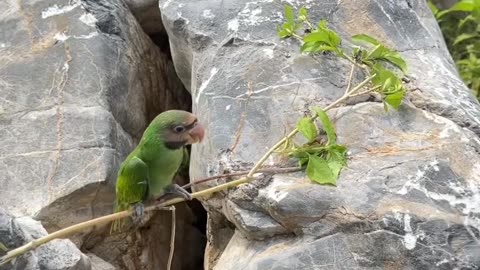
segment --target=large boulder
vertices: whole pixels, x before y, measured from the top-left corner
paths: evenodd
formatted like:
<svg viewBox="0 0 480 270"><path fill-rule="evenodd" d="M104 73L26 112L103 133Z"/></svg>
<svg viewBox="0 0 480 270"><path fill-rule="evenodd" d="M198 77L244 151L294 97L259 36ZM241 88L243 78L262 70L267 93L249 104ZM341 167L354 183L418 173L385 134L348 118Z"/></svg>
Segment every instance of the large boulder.
<svg viewBox="0 0 480 270"><path fill-rule="evenodd" d="M478 269L480 246L480 106L459 78L435 20L424 1L297 1L294 8L307 7L312 21L327 19L330 26L342 36L344 46L351 47L349 36L364 33L375 37L398 51L408 62L409 92L399 111L385 112L382 105L369 97L356 99L328 113L336 125L338 141L348 147L348 167L341 172L337 187L321 186L310 182L303 173L267 177L205 199L203 203L209 213L205 269L315 269L319 267L349 269L359 268L380 269ZM295 40L279 40L275 29L283 20L283 5L275 1L254 2L243 0L222 1L221 5L213 1L166 1L160 1L163 24L169 35L174 63L180 79L192 93L194 111L206 125L209 135L205 143L192 148L191 176L193 180L231 170L241 170L252 166L268 148L294 128L297 121L310 106L326 106L344 94L350 67L347 62L328 55L313 57L299 53L299 43ZM268 164L284 165L285 161L275 156L268 160Z"/></svg>
<svg viewBox="0 0 480 270"><path fill-rule="evenodd" d="M0 267L1 270L38 270L42 269L55 270L88 270L92 269L90 259L79 250L70 240L57 239L39 247L33 251L26 254L5 265ZM29 217L20 217L16 218L4 210L0 208L0 242L7 248L11 249L22 245L32 240L45 236L47 232L42 226L39 221L34 220Z"/></svg>
<svg viewBox="0 0 480 270"><path fill-rule="evenodd" d="M15 1L0 1L0 123L0 169L3 173L0 177L0 206L16 216L31 216L41 221L47 230L51 231L112 212L114 197L114 185L119 164L139 140L147 124L159 113L168 109L190 109L191 98L176 75L171 59L160 50L144 32L124 1L88 0L63 1L59 0ZM118 238L117 245L125 248L117 250L106 245L102 258L119 265L115 260L127 252L129 248L152 254L144 263L158 269L152 260L165 260L169 253L152 248L146 242L139 246L126 246L124 238ZM81 234L72 238L77 245L86 251L104 238L102 228L97 227L98 231L88 237ZM159 226L151 230L155 236L162 227L168 243L170 219L164 218ZM184 218L180 215L177 226L182 227ZM178 236L181 240L188 232L179 231ZM190 228L190 223L184 226ZM168 250L168 244L163 246ZM134 258L138 255L131 253Z"/></svg>

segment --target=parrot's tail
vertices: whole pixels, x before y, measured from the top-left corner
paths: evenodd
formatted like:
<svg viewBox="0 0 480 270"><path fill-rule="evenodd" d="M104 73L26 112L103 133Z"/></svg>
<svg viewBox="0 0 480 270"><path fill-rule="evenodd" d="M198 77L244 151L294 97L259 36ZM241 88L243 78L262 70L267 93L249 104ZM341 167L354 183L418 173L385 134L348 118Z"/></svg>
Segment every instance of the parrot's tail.
<svg viewBox="0 0 480 270"><path fill-rule="evenodd" d="M112 222L110 230L110 234L116 233L121 231L121 230L125 224L126 218L120 218L122 219L117 219ZM115 202L114 212L117 213L128 209L128 206L126 206L122 204L118 204L118 202Z"/></svg>

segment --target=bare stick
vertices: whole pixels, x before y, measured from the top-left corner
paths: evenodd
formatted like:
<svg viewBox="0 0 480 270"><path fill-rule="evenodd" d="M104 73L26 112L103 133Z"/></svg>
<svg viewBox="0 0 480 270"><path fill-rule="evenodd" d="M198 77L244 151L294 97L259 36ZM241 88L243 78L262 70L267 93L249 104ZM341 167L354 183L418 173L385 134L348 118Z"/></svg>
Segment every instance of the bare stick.
<svg viewBox="0 0 480 270"><path fill-rule="evenodd" d="M352 84L354 72L355 70L355 66L356 65L352 64L348 80L347 86L345 92L346 95L350 90Z"/></svg>
<svg viewBox="0 0 480 270"><path fill-rule="evenodd" d="M0 258L0 266L23 254L32 250L39 246L58 238L64 238L75 233L85 230L87 228L97 225L102 225L117 219L128 217L133 213L132 209L115 213L90 220L77 224L71 226L57 231L37 239L33 240L26 244L10 251L5 255ZM231 187L247 182L251 178L243 178L233 181L207 189L197 192L191 194L193 199L194 198L204 197L219 191L225 190ZM144 209L144 211L162 210L166 206L185 201L183 198L175 198L164 202L149 206Z"/></svg>
<svg viewBox="0 0 480 270"><path fill-rule="evenodd" d="M175 243L176 225L176 209L173 205L168 208L171 210L172 214L171 233L170 245L170 249L167 266L167 270L170 270L172 265L175 247Z"/></svg>
<svg viewBox="0 0 480 270"><path fill-rule="evenodd" d="M250 172L248 171L240 171L238 172L231 173L220 175L214 176L202 179L195 181L192 182L182 186L182 188L186 189L192 186L207 182L218 179L223 178L246 175ZM286 173L295 172L303 170L303 168L297 167L288 167L284 168L265 168L257 170L257 172L262 173Z"/></svg>

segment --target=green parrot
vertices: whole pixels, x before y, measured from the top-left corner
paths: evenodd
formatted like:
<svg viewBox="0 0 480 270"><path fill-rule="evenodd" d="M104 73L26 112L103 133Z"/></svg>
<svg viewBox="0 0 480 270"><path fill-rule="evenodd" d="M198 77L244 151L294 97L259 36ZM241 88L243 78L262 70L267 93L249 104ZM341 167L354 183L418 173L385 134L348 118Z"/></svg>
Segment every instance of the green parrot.
<svg viewBox="0 0 480 270"><path fill-rule="evenodd" d="M143 214L143 203L148 200L154 200L166 194L173 194L191 201L191 194L173 182L174 177L182 164L188 159L188 153L185 146L191 144L197 143L202 141L205 133L204 129L195 116L189 112L178 110L169 110L160 114L149 124L136 148L132 151L122 163L118 172L116 187L116 199L114 212L118 212L126 210L133 206L134 210L133 218L136 222ZM124 224L124 220L115 220L112 225L112 232L120 230Z"/></svg>

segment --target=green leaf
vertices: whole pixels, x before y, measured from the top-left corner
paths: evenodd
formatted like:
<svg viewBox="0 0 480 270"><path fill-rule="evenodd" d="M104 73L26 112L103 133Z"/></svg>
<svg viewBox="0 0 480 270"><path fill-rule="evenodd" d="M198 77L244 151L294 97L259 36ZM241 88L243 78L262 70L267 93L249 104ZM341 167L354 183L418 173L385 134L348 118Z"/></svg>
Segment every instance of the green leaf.
<svg viewBox="0 0 480 270"><path fill-rule="evenodd" d="M319 24L319 29L318 27L315 31L304 36L303 41L306 42L318 42L324 45L327 45L334 48L336 52L338 45L340 45L341 41L340 36L339 38L338 34L331 30L326 27L326 21L321 21Z"/></svg>
<svg viewBox="0 0 480 270"><path fill-rule="evenodd" d="M327 184L336 185L336 178L333 173L327 161L319 157L314 155L310 155L307 166L306 171L307 176L312 180L320 184Z"/></svg>
<svg viewBox="0 0 480 270"><path fill-rule="evenodd" d="M389 70L385 69L382 65L379 64L375 64L372 68L376 75L375 76L372 80L372 83L376 86L381 86L383 91L391 91L391 89L390 88L398 86L396 85L401 85L401 81L394 73Z"/></svg>
<svg viewBox="0 0 480 270"><path fill-rule="evenodd" d="M297 128L302 135L309 141L307 142L311 142L315 140L318 134L318 132L317 128L311 119L307 117L303 117L297 124Z"/></svg>
<svg viewBox="0 0 480 270"><path fill-rule="evenodd" d="M460 29L464 27L466 23L471 22L475 22L475 18L471 15L469 15L459 21L458 25L458 29Z"/></svg>
<svg viewBox="0 0 480 270"><path fill-rule="evenodd" d="M327 21L324 19L323 19L319 21L318 24L318 28L323 29L327 29Z"/></svg>
<svg viewBox="0 0 480 270"><path fill-rule="evenodd" d="M407 65L404 59L396 52L393 52L393 51L388 54L387 54L382 58L394 65L398 67L404 73L408 72L407 71Z"/></svg>
<svg viewBox="0 0 480 270"><path fill-rule="evenodd" d="M299 11L299 20L303 21L307 21L308 19L308 13L306 8L302 7Z"/></svg>
<svg viewBox="0 0 480 270"><path fill-rule="evenodd" d="M384 45L380 44L378 45L377 45L370 51L366 57L366 58L371 59L383 58L385 54L389 52L389 51Z"/></svg>
<svg viewBox="0 0 480 270"><path fill-rule="evenodd" d="M320 42L327 43L330 41L329 38L328 33L324 31L319 31L321 32L316 32L310 33L304 36L303 41L306 42Z"/></svg>
<svg viewBox="0 0 480 270"><path fill-rule="evenodd" d="M399 53L392 50L388 48L381 44L377 44L363 59L363 61L366 65L370 60L376 60L389 62L402 70L405 74L407 70L407 66L405 60L401 57Z"/></svg>
<svg viewBox="0 0 480 270"><path fill-rule="evenodd" d="M439 12L436 17L439 19L443 17L445 15L449 13L457 11L461 11L468 12L473 10L474 8L474 6L473 1L460 1L450 8Z"/></svg>
<svg viewBox="0 0 480 270"><path fill-rule="evenodd" d="M392 94L388 94L385 98L384 100L386 104L390 105L392 107L397 110L400 106L404 97L404 91L402 90L400 90Z"/></svg>
<svg viewBox="0 0 480 270"><path fill-rule="evenodd" d="M381 44L376 39L368 35L364 34L360 34L352 36L352 41L355 43L360 43L365 42L369 43L373 45L376 45Z"/></svg>
<svg viewBox="0 0 480 270"><path fill-rule="evenodd" d="M325 111L318 107L313 108L313 109L316 113L322 124L323 128L327 135L328 140L326 146L330 145L335 144L336 138L335 130L333 125Z"/></svg>
<svg viewBox="0 0 480 270"><path fill-rule="evenodd" d="M277 33L280 38L285 38L291 36L291 33L287 32L284 28L280 27L277 27Z"/></svg>
<svg viewBox="0 0 480 270"><path fill-rule="evenodd" d="M430 1L427 2L427 3L430 9L435 16L439 11L439 9Z"/></svg>
<svg viewBox="0 0 480 270"><path fill-rule="evenodd" d="M335 51L336 49L330 46L326 45L322 45L321 43L315 42L307 42L303 44L300 50L302 52L316 52L331 51Z"/></svg>
<svg viewBox="0 0 480 270"><path fill-rule="evenodd" d="M346 167L346 147L342 145L334 144L329 147L327 158L327 161L330 167L335 178L338 178L338 176L341 170L345 165Z"/></svg>
<svg viewBox="0 0 480 270"><path fill-rule="evenodd" d="M457 45L457 44L462 42L473 38L477 38L480 37L477 33L472 34L466 33L462 34L459 34L461 35L457 36L453 43L453 45Z"/></svg>
<svg viewBox="0 0 480 270"><path fill-rule="evenodd" d="M288 5L285 5L284 10L285 20L286 18L287 22L293 25L295 24L294 12L293 11L292 7Z"/></svg>

